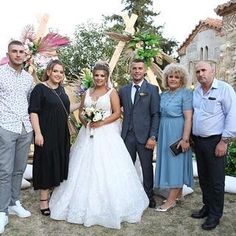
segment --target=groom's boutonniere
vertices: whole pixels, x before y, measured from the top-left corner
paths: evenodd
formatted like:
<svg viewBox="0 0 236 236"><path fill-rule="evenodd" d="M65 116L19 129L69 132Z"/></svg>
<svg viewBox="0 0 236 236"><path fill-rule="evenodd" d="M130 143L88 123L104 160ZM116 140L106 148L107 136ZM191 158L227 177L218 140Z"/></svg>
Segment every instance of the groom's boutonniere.
<svg viewBox="0 0 236 236"><path fill-rule="evenodd" d="M141 92L139 95L142 97L147 95L147 93Z"/></svg>

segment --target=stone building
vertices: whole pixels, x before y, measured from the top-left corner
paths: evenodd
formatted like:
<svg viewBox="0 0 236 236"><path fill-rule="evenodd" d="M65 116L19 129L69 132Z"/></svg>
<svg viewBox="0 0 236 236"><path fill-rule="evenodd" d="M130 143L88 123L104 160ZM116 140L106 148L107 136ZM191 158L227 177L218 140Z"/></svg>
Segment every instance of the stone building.
<svg viewBox="0 0 236 236"><path fill-rule="evenodd" d="M219 5L215 10L218 15L222 17L222 19L216 19L208 18L205 20L201 20L185 41L181 44L178 50L177 49L180 59L180 63L186 66L191 76L192 80L189 85L191 85L191 83L195 84L196 80L194 72L194 66L198 61L203 60L208 60L215 68L217 77L220 77L233 85L235 81L236 77L236 9L236 0L231 0L224 4Z"/></svg>
<svg viewBox="0 0 236 236"><path fill-rule="evenodd" d="M218 15L222 17L222 26L221 30L224 41L220 48L220 59L221 60L217 61L218 65L218 73L219 77L220 77L232 85L236 91L236 0L231 0L224 4L218 6L215 10L215 11Z"/></svg>

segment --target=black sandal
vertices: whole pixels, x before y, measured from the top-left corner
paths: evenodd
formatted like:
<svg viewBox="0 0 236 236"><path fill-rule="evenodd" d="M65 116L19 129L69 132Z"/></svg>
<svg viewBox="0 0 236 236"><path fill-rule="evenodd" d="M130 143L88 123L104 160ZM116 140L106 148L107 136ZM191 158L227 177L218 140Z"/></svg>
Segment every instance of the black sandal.
<svg viewBox="0 0 236 236"><path fill-rule="evenodd" d="M44 208L46 209L40 209L42 215L47 216L51 215L50 214L50 209L48 208ZM42 201L48 201L48 199L44 199L46 200L39 200Z"/></svg>

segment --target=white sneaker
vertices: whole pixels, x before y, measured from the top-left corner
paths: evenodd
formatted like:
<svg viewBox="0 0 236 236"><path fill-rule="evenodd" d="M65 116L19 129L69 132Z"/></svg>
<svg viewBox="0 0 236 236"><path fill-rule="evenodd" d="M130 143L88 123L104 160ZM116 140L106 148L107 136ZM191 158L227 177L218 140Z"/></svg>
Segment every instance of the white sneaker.
<svg viewBox="0 0 236 236"><path fill-rule="evenodd" d="M16 215L22 218L25 218L31 216L31 213L27 210L24 209L21 204L20 201L16 201L15 204L16 205L10 206L9 205L8 210L9 214Z"/></svg>
<svg viewBox="0 0 236 236"><path fill-rule="evenodd" d="M0 212L0 234L1 234L5 231L5 227L8 223L8 217L5 212Z"/></svg>

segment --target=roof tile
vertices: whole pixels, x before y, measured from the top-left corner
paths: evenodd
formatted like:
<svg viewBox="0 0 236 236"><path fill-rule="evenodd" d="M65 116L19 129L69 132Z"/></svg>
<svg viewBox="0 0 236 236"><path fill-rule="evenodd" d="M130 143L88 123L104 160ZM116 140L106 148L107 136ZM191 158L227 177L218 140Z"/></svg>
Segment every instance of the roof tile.
<svg viewBox="0 0 236 236"><path fill-rule="evenodd" d="M219 32L221 31L222 24L222 20L220 19L207 18L206 20L200 20L198 24L192 31L190 35L187 38L180 46L177 51L180 51L183 46L186 46L186 44L190 43L190 42L192 39L203 26L205 26L209 28L214 29Z"/></svg>

